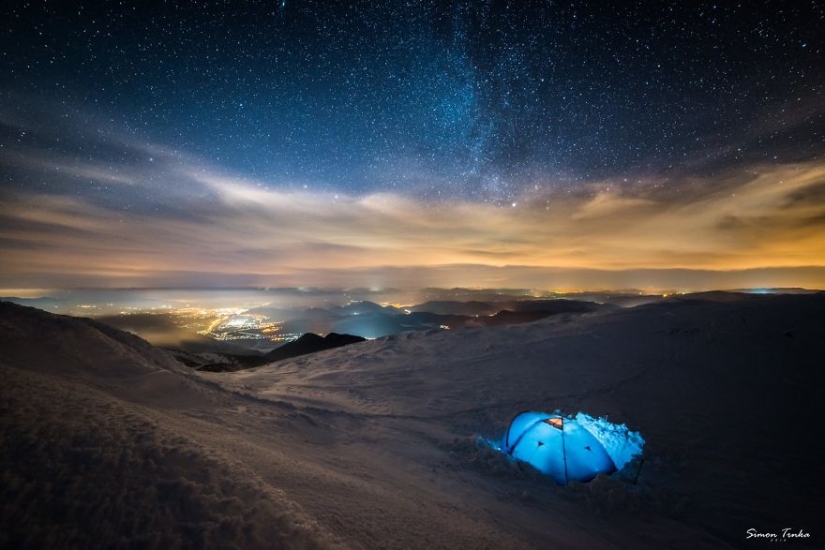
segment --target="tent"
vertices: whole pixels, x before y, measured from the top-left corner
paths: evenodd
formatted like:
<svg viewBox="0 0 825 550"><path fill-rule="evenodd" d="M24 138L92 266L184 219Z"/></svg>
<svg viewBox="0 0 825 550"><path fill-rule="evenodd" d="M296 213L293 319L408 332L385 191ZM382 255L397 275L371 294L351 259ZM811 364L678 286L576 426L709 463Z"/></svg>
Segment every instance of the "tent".
<svg viewBox="0 0 825 550"><path fill-rule="evenodd" d="M600 473L610 473L616 470L616 466L604 447L596 437L576 420L559 415L539 412L522 412L512 419L504 439L503 450L515 459L527 462L543 473L552 477L558 484L565 485L571 480L586 481L593 479Z"/></svg>

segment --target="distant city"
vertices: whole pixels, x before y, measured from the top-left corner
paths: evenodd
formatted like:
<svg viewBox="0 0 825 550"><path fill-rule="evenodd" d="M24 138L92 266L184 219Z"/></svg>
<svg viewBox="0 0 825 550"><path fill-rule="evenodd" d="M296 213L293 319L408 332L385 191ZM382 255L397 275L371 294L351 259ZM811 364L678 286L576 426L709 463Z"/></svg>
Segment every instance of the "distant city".
<svg viewBox="0 0 825 550"><path fill-rule="evenodd" d="M603 292L569 292L522 289L423 289L415 292L392 289L332 289L280 288L276 289L222 289L218 290L156 289L29 291L27 296L9 296L2 299L58 313L91 318L136 334L156 345L194 352L215 352L241 355L266 353L307 333L323 335L334 332L371 339L407 331L438 330L530 322L555 315L589 313L644 304L684 293L678 290L658 293L630 290ZM790 293L810 292L800 289L747 289L738 292L763 293L781 292Z"/></svg>

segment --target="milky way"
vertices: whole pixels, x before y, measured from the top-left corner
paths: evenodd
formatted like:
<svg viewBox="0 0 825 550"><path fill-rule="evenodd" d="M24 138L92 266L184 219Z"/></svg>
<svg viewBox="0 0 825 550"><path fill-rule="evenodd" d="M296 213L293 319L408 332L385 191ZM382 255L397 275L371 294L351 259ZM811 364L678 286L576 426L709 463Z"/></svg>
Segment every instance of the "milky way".
<svg viewBox="0 0 825 550"><path fill-rule="evenodd" d="M205 3L17 3L0 8L4 23L0 41L0 159L2 163L0 239L12 275L0 283L13 284L34 273L69 271L67 255L85 260L98 275L180 270L180 236L207 254L188 260L187 269L278 275L314 264L299 252L324 250L340 269L409 265L506 265L595 269L737 269L821 266L825 197L822 168L825 145L825 17L821 2L619 2L319 2L288 0L283 2ZM245 238L236 198L260 197L246 222L255 236ZM374 205L385 199L395 206L379 230L374 225ZM275 217L304 221L300 239ZM238 255L254 259L255 269L237 269ZM398 247L413 247L402 262ZM141 240L140 232L164 234Z"/></svg>

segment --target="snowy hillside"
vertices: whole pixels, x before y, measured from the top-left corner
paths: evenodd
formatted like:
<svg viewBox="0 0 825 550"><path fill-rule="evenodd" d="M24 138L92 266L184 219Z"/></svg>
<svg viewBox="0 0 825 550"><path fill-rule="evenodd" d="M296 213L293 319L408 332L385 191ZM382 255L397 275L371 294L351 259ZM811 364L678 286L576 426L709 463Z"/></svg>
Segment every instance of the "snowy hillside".
<svg viewBox="0 0 825 550"><path fill-rule="evenodd" d="M824 542L818 506L825 498L819 472L825 449L815 425L825 406L825 294L809 296L750 297L727 301L674 300L618 311L561 316L526 325L401 334L234 373L194 373L133 336L87 322L0 303L0 437L0 546L38 546L66 538L74 545L140 542L162 546L195 545L251 547L454 548L669 548L766 547L766 539L747 539L747 529L774 534L789 526L812 536L788 541L788 547L818 547ZM603 415L644 434L645 459L621 474L563 487L476 444L476 437L498 438L520 410L558 410Z"/></svg>

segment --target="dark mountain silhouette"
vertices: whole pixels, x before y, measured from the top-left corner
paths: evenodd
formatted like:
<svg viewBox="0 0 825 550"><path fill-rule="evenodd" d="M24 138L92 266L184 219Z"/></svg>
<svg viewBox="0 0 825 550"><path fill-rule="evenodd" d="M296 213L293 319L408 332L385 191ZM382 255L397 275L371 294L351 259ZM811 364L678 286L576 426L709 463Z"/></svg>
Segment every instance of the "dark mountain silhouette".
<svg viewBox="0 0 825 550"><path fill-rule="evenodd" d="M466 302L442 300L440 301L430 301L415 305L408 308L411 312L425 312L444 315L465 315L469 316L478 315L490 315L496 313L500 308L498 304L475 301L470 301Z"/></svg>
<svg viewBox="0 0 825 550"><path fill-rule="evenodd" d="M499 310L507 310L513 312L543 312L547 316L562 313L582 313L595 311L604 308L604 305L587 301L564 299L551 299L547 300L518 300L502 302L496 304Z"/></svg>
<svg viewBox="0 0 825 550"><path fill-rule="evenodd" d="M313 333L306 333L296 340L288 343L264 355L268 361L276 361L307 354L339 347L360 342L365 341L365 338L348 334L340 334L332 332L323 337Z"/></svg>
<svg viewBox="0 0 825 550"><path fill-rule="evenodd" d="M367 301L356 301L336 308L332 308L331 311L337 313L345 315L361 315L373 313L397 313L401 312L397 308L390 306L382 306L373 302Z"/></svg>
<svg viewBox="0 0 825 550"><path fill-rule="evenodd" d="M0 301L14 303L20 305L33 307L44 310L49 311L57 309L61 304L61 300L51 297L28 298L14 297L0 297Z"/></svg>
<svg viewBox="0 0 825 550"><path fill-rule="evenodd" d="M452 328L490 326L512 323L530 322L554 315L568 313L586 313L616 308L617 306L589 301L566 299L517 299L508 295L498 295L497 300L485 302L480 301L434 300L410 306L404 310L391 306L384 306L368 301L352 302L346 305L327 309L315 308L287 310L262 307L250 310L261 314L270 315L283 322L281 329L283 333L328 333L351 334L372 338L376 338L409 331L437 329L443 325ZM509 312L502 315L496 315L505 310Z"/></svg>
<svg viewBox="0 0 825 550"><path fill-rule="evenodd" d="M533 300L509 301L490 304L477 303L471 307L480 310L482 305L493 308L489 314L483 315L449 314L440 314L427 311L412 311L419 308L414 306L409 314L387 312L387 310L371 313L345 316L340 318L332 324L332 330L345 333L360 334L370 337L380 337L402 332L419 330L436 329L443 326L453 329L465 327L478 327L531 322L555 315L567 313L586 313L615 308L615 306L572 300ZM430 302L431 306L442 311L460 308L458 303L443 302L437 303Z"/></svg>
<svg viewBox="0 0 825 550"><path fill-rule="evenodd" d="M314 333L305 333L301 337L278 348L262 356L243 356L224 354L217 355L219 362L200 364L190 358L178 356L178 360L202 372L233 372L303 355L336 348L355 343L366 341L363 337L347 334L329 333L325 338Z"/></svg>
<svg viewBox="0 0 825 550"><path fill-rule="evenodd" d="M526 323L538 321L554 314L543 310L535 311L518 311L502 310L494 315L484 319L484 326L496 326L501 325Z"/></svg>

